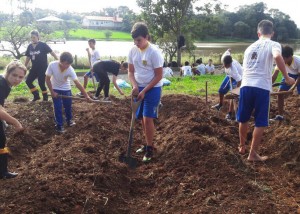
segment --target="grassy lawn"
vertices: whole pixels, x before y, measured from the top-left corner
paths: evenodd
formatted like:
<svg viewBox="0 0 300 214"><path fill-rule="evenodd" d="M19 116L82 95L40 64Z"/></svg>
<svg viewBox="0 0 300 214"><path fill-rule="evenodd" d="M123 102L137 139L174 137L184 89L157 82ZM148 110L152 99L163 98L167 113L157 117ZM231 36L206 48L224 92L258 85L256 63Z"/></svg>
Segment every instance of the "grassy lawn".
<svg viewBox="0 0 300 214"><path fill-rule="evenodd" d="M200 96L205 96L206 83L207 81L208 94L217 94L218 92L219 87L225 75L221 74L222 75L205 75L190 77L176 77L170 78L171 84L170 86L164 86L163 89L163 94L182 94Z"/></svg>
<svg viewBox="0 0 300 214"><path fill-rule="evenodd" d="M224 74L220 75L205 75L193 77L178 77L168 78L171 82L171 86L163 86L163 95L170 94L182 94L200 96L205 96L205 88L206 80L208 83L208 94L217 94L218 89L224 77ZM32 96L27 87L26 83L23 81L21 84L13 88L11 94L7 99L12 100L17 97L26 97L31 98ZM110 95L113 95L117 97L122 97L114 87L112 83L110 89ZM87 87L87 91L90 91L94 90L93 86L90 80ZM72 86L72 93L75 94L80 91L74 86ZM126 95L129 96L131 92L130 88L126 89L123 89ZM37 85L37 81L33 84Z"/></svg>
<svg viewBox="0 0 300 214"><path fill-rule="evenodd" d="M70 33L70 38L68 39L75 40L86 40L92 38L96 39L97 40L106 40L105 33L108 30L91 29L78 29L76 30L72 30L68 33ZM132 41L131 34L129 33L123 32L121 31L109 30L112 34L110 38L110 40L117 41ZM58 38L63 38L63 31L56 31L54 35Z"/></svg>
<svg viewBox="0 0 300 214"><path fill-rule="evenodd" d="M176 77L168 78L171 82L170 86L163 86L163 95L172 94L181 94L197 96L205 96L206 92L206 81L207 83L207 90L209 95L218 94L218 90L226 74L219 74L217 75L205 75L189 77ZM13 88L11 94L7 99L12 100L17 97L26 97L31 98L32 96L28 89L28 88L24 80L21 84ZM110 89L110 95L118 97L122 97L114 87L111 82ZM94 91L93 85L90 79L87 86L87 91ZM72 92L74 95L80 91L73 85L72 86ZM131 92L131 88L128 88L123 90L128 97ZM279 73L276 82L280 82L282 77L282 73ZM76 69L75 72L87 72L87 69ZM37 81L33 82L38 87ZM81 83L83 84L82 78L80 78ZM71 84L73 84L72 80Z"/></svg>

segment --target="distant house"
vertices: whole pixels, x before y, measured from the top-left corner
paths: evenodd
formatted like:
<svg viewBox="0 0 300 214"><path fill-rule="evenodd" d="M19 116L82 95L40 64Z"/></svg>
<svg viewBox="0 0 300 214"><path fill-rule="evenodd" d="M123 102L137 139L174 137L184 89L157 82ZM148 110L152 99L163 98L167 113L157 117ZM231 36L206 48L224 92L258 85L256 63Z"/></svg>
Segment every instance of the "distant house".
<svg viewBox="0 0 300 214"><path fill-rule="evenodd" d="M93 16L85 16L83 19L82 25L84 28L103 29L118 29L122 26L123 18L119 18L118 16L111 17Z"/></svg>
<svg viewBox="0 0 300 214"><path fill-rule="evenodd" d="M45 23L49 24L54 23L60 23L64 22L64 20L56 17L54 16L47 16L49 17L45 17L36 21L39 23Z"/></svg>

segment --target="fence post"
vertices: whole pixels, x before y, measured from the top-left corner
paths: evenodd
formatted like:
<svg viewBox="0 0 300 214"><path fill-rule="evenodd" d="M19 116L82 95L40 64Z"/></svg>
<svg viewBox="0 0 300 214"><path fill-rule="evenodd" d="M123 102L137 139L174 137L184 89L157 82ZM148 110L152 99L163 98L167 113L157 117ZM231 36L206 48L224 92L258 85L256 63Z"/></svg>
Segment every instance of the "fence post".
<svg viewBox="0 0 300 214"><path fill-rule="evenodd" d="M74 60L75 67L77 68L77 55L75 55Z"/></svg>
<svg viewBox="0 0 300 214"><path fill-rule="evenodd" d="M206 106L208 102L208 81L206 81L205 92L206 90Z"/></svg>

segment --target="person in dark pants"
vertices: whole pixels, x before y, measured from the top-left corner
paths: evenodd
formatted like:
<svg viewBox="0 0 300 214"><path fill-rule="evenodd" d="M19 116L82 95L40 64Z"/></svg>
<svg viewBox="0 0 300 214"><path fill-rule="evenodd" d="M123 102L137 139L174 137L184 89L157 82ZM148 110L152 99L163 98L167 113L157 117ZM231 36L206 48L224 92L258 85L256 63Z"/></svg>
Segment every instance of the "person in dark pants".
<svg viewBox="0 0 300 214"><path fill-rule="evenodd" d="M70 80L72 80L77 88L79 89L86 99L88 101L92 101L79 81L75 72L75 71L71 65L73 62L73 57L71 53L67 52L63 52L60 56L60 60L51 62L48 67L46 73L46 82L52 97L53 101L55 121L56 123L56 131L59 133L64 133L65 131L63 125L64 121L63 116L63 112L62 108L64 108L64 112L66 116L67 125L70 127L76 124L73 120L72 109L72 99L64 99L58 96L60 95L72 97L71 85Z"/></svg>
<svg viewBox="0 0 300 214"><path fill-rule="evenodd" d="M34 97L32 101L36 101L40 99L39 93L38 90L33 83L33 82L36 78L38 79L38 83L42 91L43 99L44 101L48 101L47 89L45 83L45 73L48 66L47 55L49 53L57 60L58 60L57 56L47 44L39 41L39 33L37 30L33 30L32 32L31 30L31 39L32 43L28 46L25 55L26 55L25 66L27 67L30 60L31 60L32 67L31 68L26 80L26 83Z"/></svg>
<svg viewBox="0 0 300 214"><path fill-rule="evenodd" d="M101 92L103 88L104 92L104 96L103 100L108 102L109 98L109 92L110 80L108 76L108 72L113 74L112 79L113 83L115 87L121 95L124 95L123 91L119 87L116 82L117 76L119 74L119 70L127 70L128 66L128 63L124 62L121 64L113 60L103 60L105 61L100 61L95 63L93 66L93 72L97 74L99 78L99 82L96 93L94 99L99 99L100 92Z"/></svg>
<svg viewBox="0 0 300 214"><path fill-rule="evenodd" d="M9 172L7 168L8 164L8 155L9 151L6 145L5 126L5 122L14 126L17 132L24 130L21 124L18 120L7 113L4 108L4 104L5 100L8 96L11 90L11 87L19 84L24 78L26 74L27 70L23 64L18 61L12 61L6 68L6 72L4 76L0 76L0 179L7 179L16 177L19 173L13 173Z"/></svg>

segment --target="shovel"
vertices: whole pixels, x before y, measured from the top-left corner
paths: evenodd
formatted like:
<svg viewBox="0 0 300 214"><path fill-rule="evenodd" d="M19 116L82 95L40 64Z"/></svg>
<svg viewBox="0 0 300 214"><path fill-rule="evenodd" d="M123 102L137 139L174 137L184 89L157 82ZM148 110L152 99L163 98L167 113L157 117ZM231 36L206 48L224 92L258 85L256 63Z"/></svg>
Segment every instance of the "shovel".
<svg viewBox="0 0 300 214"><path fill-rule="evenodd" d="M128 164L131 169L135 169L137 164L137 159L132 157L131 154L131 150L133 139L133 135L134 125L136 117L136 112L141 103L141 101L137 101L135 100L137 99L132 97L131 99L132 115L130 128L128 146L127 151L127 155L121 154L119 157L119 161L124 163Z"/></svg>
<svg viewBox="0 0 300 214"><path fill-rule="evenodd" d="M88 102L87 101L85 98L81 98L73 96L69 96L57 94L59 95L57 97L59 98L66 99L70 99L84 101ZM91 102L95 103L99 103L110 104L112 103L112 101L96 100L92 100ZM52 95L47 95L50 96Z"/></svg>

